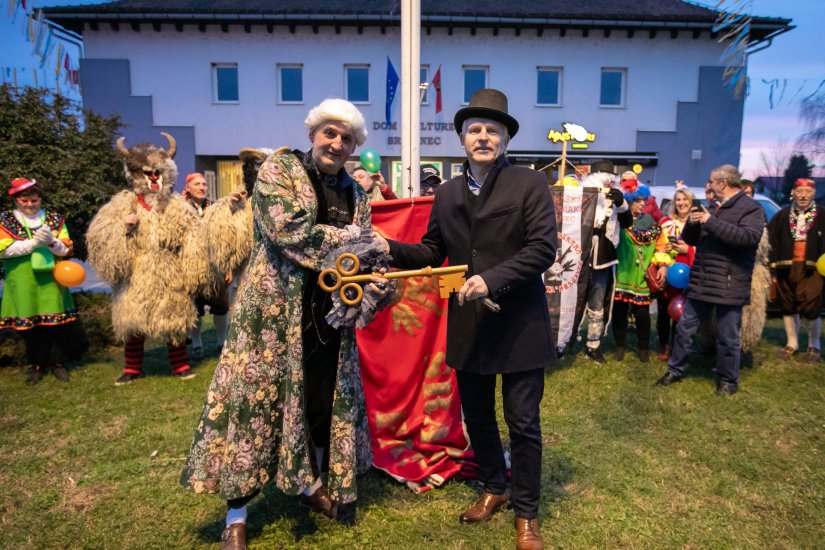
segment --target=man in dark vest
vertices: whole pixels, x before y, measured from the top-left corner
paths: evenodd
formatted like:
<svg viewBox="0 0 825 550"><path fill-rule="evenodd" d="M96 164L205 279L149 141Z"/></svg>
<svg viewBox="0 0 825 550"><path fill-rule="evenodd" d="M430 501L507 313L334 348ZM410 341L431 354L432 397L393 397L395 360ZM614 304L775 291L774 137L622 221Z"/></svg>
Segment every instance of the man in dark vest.
<svg viewBox="0 0 825 550"><path fill-rule="evenodd" d="M542 442L538 411L544 388L544 370L556 361L542 275L555 260L557 245L555 213L549 188L542 173L509 164L504 155L510 139L518 132L518 121L508 114L506 95L496 90L484 89L472 96L469 106L456 112L454 123L467 156L463 174L438 186L426 234L418 245L389 241L388 249L397 267L409 269L441 265L447 257L452 265L469 264L468 281L450 298L448 314L447 364L455 369L467 427L485 489L477 502L460 516L461 523L482 523L510 501L515 512L518 549L539 549L543 547L537 516L540 497ZM506 465L495 413L496 376L501 375L504 413L511 441L512 467L511 490L505 476Z"/></svg>

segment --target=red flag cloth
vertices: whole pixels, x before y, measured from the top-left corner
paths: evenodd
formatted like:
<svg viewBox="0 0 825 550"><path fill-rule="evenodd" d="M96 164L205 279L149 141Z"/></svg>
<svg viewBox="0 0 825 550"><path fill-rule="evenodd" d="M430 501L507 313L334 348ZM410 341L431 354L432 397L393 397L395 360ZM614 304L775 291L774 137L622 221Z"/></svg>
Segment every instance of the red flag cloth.
<svg viewBox="0 0 825 550"><path fill-rule="evenodd" d="M440 71L441 67L440 65L432 81L432 83L436 91L436 102L435 113L437 114L441 112L442 108L441 82L441 78Z"/></svg>
<svg viewBox="0 0 825 550"><path fill-rule="evenodd" d="M375 465L417 492L423 492L458 474L464 460L473 458L464 429L459 396L454 373L445 363L447 300L440 298L436 280L425 277L397 279L399 300L391 307L379 313L369 326L356 333ZM425 232L432 205L432 197L375 202L371 204L373 229L391 239L418 243Z"/></svg>

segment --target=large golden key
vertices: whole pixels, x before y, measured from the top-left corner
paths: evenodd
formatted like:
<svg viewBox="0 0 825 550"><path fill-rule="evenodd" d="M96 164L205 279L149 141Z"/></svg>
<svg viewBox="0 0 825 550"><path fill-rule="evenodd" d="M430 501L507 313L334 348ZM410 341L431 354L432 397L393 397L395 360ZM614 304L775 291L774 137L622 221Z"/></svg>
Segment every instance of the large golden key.
<svg viewBox="0 0 825 550"><path fill-rule="evenodd" d="M468 269L467 264L438 268L426 267L418 270L394 271L383 274L375 273L359 275L360 263L356 255L349 253L343 253L336 261L336 269L324 269L319 276L318 283L321 288L328 292L339 291L342 302L351 306L359 304L363 296L363 289L358 283L370 281L373 275L388 279L403 278L418 276L431 277L435 275L439 276L439 288L442 299L448 297L450 293L458 291L465 282L463 275ZM344 264L348 259L352 265L347 269ZM327 279L328 277L332 282L328 284Z"/></svg>

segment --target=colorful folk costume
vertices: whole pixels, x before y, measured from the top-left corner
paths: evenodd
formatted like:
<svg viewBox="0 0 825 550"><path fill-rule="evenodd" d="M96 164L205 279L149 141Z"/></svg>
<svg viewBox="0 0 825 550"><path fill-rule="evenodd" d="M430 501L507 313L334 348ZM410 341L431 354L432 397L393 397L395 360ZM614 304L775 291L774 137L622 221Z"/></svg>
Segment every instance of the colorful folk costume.
<svg viewBox="0 0 825 550"><path fill-rule="evenodd" d="M617 247L622 231L632 225L632 218L621 190L612 188L615 178L612 163L607 162L605 166L594 166L603 170L592 173L582 181L582 187L594 187L608 190L608 194L598 193L590 260L591 266L590 277L588 281L586 313L587 317L587 332L586 357L598 363L605 363L605 358L600 348L601 340L610 324L615 285L614 268L618 262Z"/></svg>
<svg viewBox="0 0 825 550"><path fill-rule="evenodd" d="M825 251L825 214L813 201L815 190L815 181L807 178L796 179L792 193L792 204L779 212L769 221L768 230L771 245L770 264L776 283L777 302L783 315L787 339L786 345L779 353L779 358L786 359L795 354L799 347L798 338L800 318L806 320L808 327L808 345L806 360L812 362L820 362L820 343L821 321L820 314L823 304L823 278L816 269L817 260Z"/></svg>
<svg viewBox="0 0 825 550"><path fill-rule="evenodd" d="M168 151L146 142L126 149L123 138L118 139L117 146L123 157L126 177L132 189L118 192L93 218L87 233L89 260L103 280L110 284L113 292L112 321L116 336L125 342L125 368L116 385L125 384L142 375L145 338L166 341L173 374L182 378L193 377L187 357L185 343L189 332L195 327L197 316L193 298L208 282L207 262L200 232L200 222L196 211L179 195L172 192L178 169L174 162L175 140L164 133L170 143Z"/></svg>
<svg viewBox="0 0 825 550"><path fill-rule="evenodd" d="M60 381L68 381L69 377L65 367L65 348L67 341L67 325L78 318L69 290L55 281L53 271L56 257L71 256L72 246L63 215L53 212L47 213L40 209L41 195L35 180L19 178L12 181L9 195L15 198L16 205L13 210L0 212L0 250L2 254L5 277L0 315L0 329L12 329L18 331L25 343L29 372L26 382L31 385L36 384L49 369Z"/></svg>
<svg viewBox="0 0 825 550"><path fill-rule="evenodd" d="M366 138L365 121L354 105L341 99L328 99L311 110L305 122L314 148L309 153L280 149L266 159L258 174L251 200L254 222L251 254L232 306L227 340L209 389L180 482L195 493L215 493L227 500L227 526L222 537L221 549L246 548L246 504L270 481L285 494L298 496L301 502L314 510L345 523L355 520L356 475L367 471L372 459L354 326L334 328L325 321L332 305L330 295L317 286L319 273L339 248L360 238L371 238L371 217L368 196L343 168L347 158ZM323 482L320 472L329 470Z"/></svg>
<svg viewBox="0 0 825 550"><path fill-rule="evenodd" d="M632 207L634 202L646 201L650 194L648 187L631 180L624 180L622 184L626 200L634 213L633 225L621 232L619 244L617 249L618 261L616 268L616 286L612 319L617 361L624 358L628 320L628 314L632 312L635 318L640 362L648 362L649 352L651 326L649 308L651 301L651 292L645 277L645 273L651 265L666 266L673 261L665 251L667 238L652 216L641 212L635 213Z"/></svg>

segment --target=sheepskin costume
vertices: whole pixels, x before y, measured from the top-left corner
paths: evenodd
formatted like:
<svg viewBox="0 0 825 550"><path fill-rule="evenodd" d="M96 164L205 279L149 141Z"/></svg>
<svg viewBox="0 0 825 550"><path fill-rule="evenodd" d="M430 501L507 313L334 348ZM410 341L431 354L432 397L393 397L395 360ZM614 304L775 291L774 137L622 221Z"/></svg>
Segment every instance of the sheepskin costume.
<svg viewBox="0 0 825 550"><path fill-rule="evenodd" d="M742 351L748 353L752 351L761 339L766 319L766 312L770 289L771 279L769 264L770 245L767 230L764 230L757 249L756 258L752 275L750 304L743 307L740 334L741 345Z"/></svg>
<svg viewBox="0 0 825 550"><path fill-rule="evenodd" d="M112 320L116 336L127 344L125 375L139 376L142 370L143 340L147 338L167 341L174 373L181 375L190 369L186 358L185 339L198 320L193 297L208 284L209 276L197 212L179 195L172 192L177 174L174 138L164 133L170 144L168 151L147 142L126 149L122 136L116 145L123 158L126 178L132 188L118 193L94 216L87 233L89 260L99 274L113 288ZM127 223L131 216L136 217L138 223Z"/></svg>

